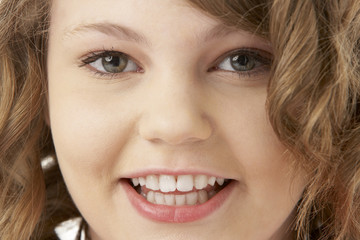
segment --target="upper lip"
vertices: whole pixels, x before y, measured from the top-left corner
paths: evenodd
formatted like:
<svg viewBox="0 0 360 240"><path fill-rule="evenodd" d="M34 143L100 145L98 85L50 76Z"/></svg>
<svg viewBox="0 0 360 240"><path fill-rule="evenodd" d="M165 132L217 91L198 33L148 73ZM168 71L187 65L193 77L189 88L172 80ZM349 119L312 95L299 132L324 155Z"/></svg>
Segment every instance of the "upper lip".
<svg viewBox="0 0 360 240"><path fill-rule="evenodd" d="M145 169L127 174L123 174L120 178L133 178L142 177L150 175L172 175L176 176L183 175L205 175L210 177L212 176L220 178L228 179L232 179L231 177L221 174L217 174L219 173L204 170L184 169L172 170L174 169Z"/></svg>

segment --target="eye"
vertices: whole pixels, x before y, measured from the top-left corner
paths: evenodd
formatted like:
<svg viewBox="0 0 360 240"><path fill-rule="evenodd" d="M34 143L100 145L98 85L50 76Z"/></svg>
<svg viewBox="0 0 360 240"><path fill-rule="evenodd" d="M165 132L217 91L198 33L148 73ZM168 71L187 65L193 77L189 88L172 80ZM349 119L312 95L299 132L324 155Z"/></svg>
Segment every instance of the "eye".
<svg viewBox="0 0 360 240"><path fill-rule="evenodd" d="M219 63L219 68L223 68L225 70L230 70L234 69L236 71L247 71L252 70L255 66L256 63L254 58L250 57L251 56L237 54L229 57L224 61L220 64ZM231 67L232 69L228 68Z"/></svg>
<svg viewBox="0 0 360 240"><path fill-rule="evenodd" d="M139 72L140 67L125 54L120 52L112 51L105 51L98 53L92 53L92 55L82 60L83 65L88 65L95 69L97 72L107 74L105 73L114 74L124 72Z"/></svg>
<svg viewBox="0 0 360 240"><path fill-rule="evenodd" d="M219 59L222 59L215 68L217 70L221 70L237 72L250 72L255 71L260 68L270 67L271 63L271 54L263 51L258 50L246 49L237 50L236 51L226 55Z"/></svg>

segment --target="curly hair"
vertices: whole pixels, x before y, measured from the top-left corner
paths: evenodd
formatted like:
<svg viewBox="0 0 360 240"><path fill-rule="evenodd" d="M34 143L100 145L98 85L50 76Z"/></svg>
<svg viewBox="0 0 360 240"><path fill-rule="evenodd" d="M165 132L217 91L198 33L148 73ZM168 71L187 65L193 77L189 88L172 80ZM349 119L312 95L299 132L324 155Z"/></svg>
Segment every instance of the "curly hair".
<svg viewBox="0 0 360 240"><path fill-rule="evenodd" d="M190 4L229 26L246 30L266 39L271 43L274 57L268 91L267 108L269 119L277 136L292 154L291 159L294 169L305 169L309 180L298 206L293 228L297 239L326 240L351 240L360 239L360 2L356 0L341 1L337 0L216 0L190 0ZM56 157L47 120L47 86L46 63L48 29L50 22L51 0L1 0L0 5L0 208L0 239L57 239L54 228L62 222L81 215L75 206L67 190L57 163L45 168L41 166L42 159L48 156ZM88 228L84 219L79 232Z"/></svg>

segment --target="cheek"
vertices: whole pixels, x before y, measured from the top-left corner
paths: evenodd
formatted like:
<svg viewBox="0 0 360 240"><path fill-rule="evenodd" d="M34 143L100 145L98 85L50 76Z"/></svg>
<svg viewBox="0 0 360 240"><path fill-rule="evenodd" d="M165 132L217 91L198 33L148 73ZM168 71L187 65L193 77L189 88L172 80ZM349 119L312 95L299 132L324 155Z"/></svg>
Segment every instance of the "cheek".
<svg viewBox="0 0 360 240"><path fill-rule="evenodd" d="M221 111L222 121L218 120L219 124L219 132L222 132L224 140L235 158L241 177L240 181L243 186L243 188L239 195L242 200L238 207L240 212L250 214L246 216L247 222L252 222L251 226L258 226L262 224L271 228L270 226L276 227L280 223L289 216L301 196L306 182L302 176L306 176L302 172L294 173L292 168L290 154L277 138L268 120L265 107L266 95L265 91L254 95L245 95L237 100L238 104L234 107L230 107L235 104L226 104L227 108L219 108ZM251 208L251 212L246 210ZM238 218L234 215L234 219ZM294 178L294 175L299 176Z"/></svg>
<svg viewBox="0 0 360 240"><path fill-rule="evenodd" d="M233 127L233 131L228 131L229 137L228 141L242 171L242 176L250 196L258 196L253 199L255 202L268 201L270 197L276 202L285 199L292 204L297 202L301 194L304 184L301 180L293 179L294 175L291 162L292 161L290 153L287 150L280 142L276 136L268 120L266 113L265 100L257 102L259 105L252 108L240 110L236 113L240 116L248 116L246 117L239 117L239 121L229 120L228 126L238 125ZM306 175L298 172L299 178Z"/></svg>
<svg viewBox="0 0 360 240"><path fill-rule="evenodd" d="M224 104L218 107L219 113L217 114L218 119L214 121L218 122L219 132L223 133L224 140L231 149L240 164L244 169L251 172L256 167L258 171L262 169L266 172L272 173L274 171L269 171L277 168L282 161L285 150L284 147L278 140L268 120L265 107L266 97L266 89L259 89L261 90L250 92L242 92L237 99L224 100Z"/></svg>
<svg viewBox="0 0 360 240"><path fill-rule="evenodd" d="M81 90L75 91L67 91L65 87L54 84L50 88L50 97L49 101L50 115L50 123L54 142L59 163L65 178L68 174L70 179L81 179L86 183L86 177L92 181L99 180L103 181L104 176L112 175L112 169L122 150L122 146L129 137L133 114L127 106L126 101L116 101L120 104L113 104L105 103L105 98L91 94L81 94Z"/></svg>
<svg viewBox="0 0 360 240"><path fill-rule="evenodd" d="M283 182L284 179L291 179L291 164L287 150L280 142L275 134L269 121L266 110L266 97L267 95L266 88L260 88L258 89L242 90L242 91L232 95L225 96L220 99L216 99L210 104L213 109L213 115L217 130L220 136L219 141L224 142L234 157L241 171L240 175L244 180L246 185L250 186L259 184L267 186L271 184L275 186L280 185L288 184L289 181Z"/></svg>

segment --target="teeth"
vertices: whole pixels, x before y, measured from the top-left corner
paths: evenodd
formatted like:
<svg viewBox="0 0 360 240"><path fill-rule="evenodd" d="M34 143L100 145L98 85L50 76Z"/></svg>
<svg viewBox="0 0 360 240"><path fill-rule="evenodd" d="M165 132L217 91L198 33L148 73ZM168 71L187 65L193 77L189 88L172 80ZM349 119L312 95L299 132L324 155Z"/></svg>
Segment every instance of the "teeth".
<svg viewBox="0 0 360 240"><path fill-rule="evenodd" d="M180 206L185 205L186 198L185 195L175 195L175 201L177 206Z"/></svg>
<svg viewBox="0 0 360 240"><path fill-rule="evenodd" d="M166 206L167 205L175 205L175 196L172 194L165 194L164 196Z"/></svg>
<svg viewBox="0 0 360 240"><path fill-rule="evenodd" d="M208 199L208 194L205 190L201 190L200 192L199 190L198 196L199 194L198 199L198 200L200 204L205 203Z"/></svg>
<svg viewBox="0 0 360 240"><path fill-rule="evenodd" d="M208 183L209 185L214 186L216 179L216 177L210 177L208 181Z"/></svg>
<svg viewBox="0 0 360 240"><path fill-rule="evenodd" d="M155 191L160 189L159 186L159 184L158 177L154 175L148 175L146 178L146 188L150 189L155 190Z"/></svg>
<svg viewBox="0 0 360 240"><path fill-rule="evenodd" d="M181 175L177 176L171 175L149 175L145 177L132 178L131 180L134 187L141 186L141 187L146 186L146 188L135 188L137 192L149 202L155 204L173 206L180 206L202 204L206 202L214 196L221 189L214 185L217 183L219 187L229 180L223 178L203 175ZM185 192L182 194L179 192Z"/></svg>
<svg viewBox="0 0 360 240"><path fill-rule="evenodd" d="M141 187L142 186L146 185L146 181L145 178L141 177L139 177L139 182Z"/></svg>
<svg viewBox="0 0 360 240"><path fill-rule="evenodd" d="M191 205L202 204L206 202L206 201L217 193L214 191L208 192L204 190L202 190L197 192L192 192L185 194L180 194L176 195L172 194L165 194L158 192L150 191L146 194L148 195L143 195L147 200L148 201L154 204L158 204L172 206L178 206Z"/></svg>
<svg viewBox="0 0 360 240"><path fill-rule="evenodd" d="M187 192L192 190L194 186L193 180L193 176L191 175L179 175L177 179L177 190L183 192Z"/></svg>
<svg viewBox="0 0 360 240"><path fill-rule="evenodd" d="M195 176L194 182L196 190L197 189L202 189L206 187L208 183L208 177L204 175L199 175Z"/></svg>
<svg viewBox="0 0 360 240"><path fill-rule="evenodd" d="M216 181L221 187L224 183L224 178L216 178Z"/></svg>
<svg viewBox="0 0 360 240"><path fill-rule="evenodd" d="M165 204L164 194L157 192L155 192L155 200L156 204Z"/></svg>
<svg viewBox="0 0 360 240"><path fill-rule="evenodd" d="M132 182L135 187L139 185L139 179L137 178L132 178Z"/></svg>
<svg viewBox="0 0 360 240"><path fill-rule="evenodd" d="M217 193L213 190L208 193L208 198L211 198Z"/></svg>
<svg viewBox="0 0 360 240"><path fill-rule="evenodd" d="M171 192L176 190L176 183L175 176L167 175L160 175L159 178L159 185L161 192Z"/></svg>
<svg viewBox="0 0 360 240"><path fill-rule="evenodd" d="M171 175L149 175L145 177L133 178L131 180L134 187L139 186L146 186L147 190L157 191L161 190L161 193L175 192L176 190L180 192L190 192L194 190L194 188L197 190L201 190L207 188L208 185L215 186L215 182L220 186L224 185L227 180L219 177L217 178L213 176L209 177L205 175L194 175L196 176L188 175L181 175L177 176ZM168 199L168 204L171 204L172 200ZM208 198L212 196L213 193L209 193ZM204 194L199 198L205 199ZM156 201L152 199L150 195L150 201ZM141 192L140 188L138 188L138 192ZM181 204L183 202L179 200Z"/></svg>
<svg viewBox="0 0 360 240"><path fill-rule="evenodd" d="M197 203L198 199L198 193L196 192L192 192L190 193L189 193L185 195L186 199L187 206L188 205L195 205Z"/></svg>
<svg viewBox="0 0 360 240"><path fill-rule="evenodd" d="M155 195L153 191L149 191L151 192L148 192L147 197L147 201L152 202L150 203L155 203Z"/></svg>

